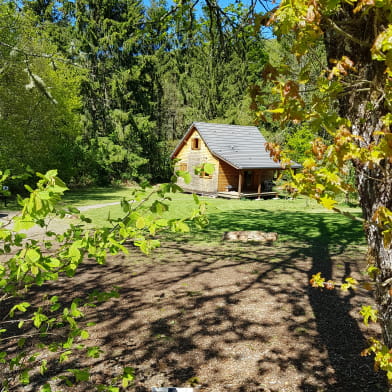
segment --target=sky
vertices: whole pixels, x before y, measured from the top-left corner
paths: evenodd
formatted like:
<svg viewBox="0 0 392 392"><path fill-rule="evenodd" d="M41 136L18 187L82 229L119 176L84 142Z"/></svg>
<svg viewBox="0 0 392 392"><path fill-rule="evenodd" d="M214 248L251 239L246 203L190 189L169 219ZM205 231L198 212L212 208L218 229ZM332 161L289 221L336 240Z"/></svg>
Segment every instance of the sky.
<svg viewBox="0 0 392 392"><path fill-rule="evenodd" d="M255 5L255 12L264 14L269 11L275 7L279 4L279 0L253 0L256 4ZM221 8L224 8L231 4L240 2L247 6L251 7L252 0L216 0L218 4ZM268 39L274 38L271 28L262 27L262 31L265 38ZM201 7L205 4L205 0L199 0L196 9L197 13L201 14ZM143 0L143 3L147 6L151 5L151 0ZM168 5L174 5L174 1L170 0L166 0Z"/></svg>

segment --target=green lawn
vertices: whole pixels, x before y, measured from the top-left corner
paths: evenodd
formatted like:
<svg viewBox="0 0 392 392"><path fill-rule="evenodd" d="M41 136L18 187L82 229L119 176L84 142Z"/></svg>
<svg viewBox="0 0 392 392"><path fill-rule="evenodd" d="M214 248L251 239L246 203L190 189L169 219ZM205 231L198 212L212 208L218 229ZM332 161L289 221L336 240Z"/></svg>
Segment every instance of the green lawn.
<svg viewBox="0 0 392 392"><path fill-rule="evenodd" d="M208 206L207 212L210 223L203 231L195 229L186 234L168 233L164 236L167 240L206 242L219 242L224 231L235 230L257 230L278 232L280 241L292 241L311 244L329 244L338 248L345 248L349 245L364 245L364 237L361 223L322 208L315 202L303 197L293 200L228 200L217 198L201 197L200 199L207 202ZM77 207L92 204L112 203L130 195L132 189L122 188L115 189L101 188L95 188L87 191L77 192L68 192L64 201ZM195 206L192 195L177 193L170 195L169 212L162 215L166 218L185 218ZM92 219L95 225L104 225L107 217L115 218L120 217L122 213L120 205L109 206L90 210L83 213ZM361 210L346 207L345 210L359 216Z"/></svg>
<svg viewBox="0 0 392 392"><path fill-rule="evenodd" d="M101 204L114 202L120 200L124 197L129 197L131 192L132 188L122 187L113 188L105 187L93 187L91 188L86 188L68 191L65 194L63 198L64 203L77 207L85 206L95 204Z"/></svg>

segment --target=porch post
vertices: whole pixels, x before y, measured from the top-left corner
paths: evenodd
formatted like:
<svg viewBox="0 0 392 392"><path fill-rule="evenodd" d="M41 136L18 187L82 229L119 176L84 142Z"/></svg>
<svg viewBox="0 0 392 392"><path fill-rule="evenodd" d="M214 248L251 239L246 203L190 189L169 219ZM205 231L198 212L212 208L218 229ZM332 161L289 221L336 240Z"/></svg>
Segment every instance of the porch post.
<svg viewBox="0 0 392 392"><path fill-rule="evenodd" d="M258 198L260 198L260 194L262 189L261 188L261 172L259 169L258 174L258 189L257 187Z"/></svg>
<svg viewBox="0 0 392 392"><path fill-rule="evenodd" d="M239 170L239 175L238 192L238 196L240 197L242 190L243 177L243 173L242 170Z"/></svg>

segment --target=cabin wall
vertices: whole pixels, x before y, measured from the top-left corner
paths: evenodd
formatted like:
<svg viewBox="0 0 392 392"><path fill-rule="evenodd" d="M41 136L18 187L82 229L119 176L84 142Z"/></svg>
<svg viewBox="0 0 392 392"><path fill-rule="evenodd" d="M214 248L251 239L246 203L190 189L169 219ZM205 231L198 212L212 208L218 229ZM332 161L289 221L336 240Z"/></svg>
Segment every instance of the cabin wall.
<svg viewBox="0 0 392 392"><path fill-rule="evenodd" d="M221 192L229 191L228 186L232 186L232 190L237 190L238 186L239 177L239 173L238 169L235 168L223 161L220 161L219 171L218 186L218 191Z"/></svg>
<svg viewBox="0 0 392 392"><path fill-rule="evenodd" d="M175 158L180 160L176 165L176 169L186 169L190 173L192 180L190 184L186 184L182 178L178 179L177 184L187 191L204 193L217 192L218 187L219 167L219 162L211 153L203 141L196 129L194 129L185 141L182 147ZM194 174L194 168L204 163L210 163L214 165L215 169L213 175L204 177ZM199 144L195 150L194 139L199 139Z"/></svg>

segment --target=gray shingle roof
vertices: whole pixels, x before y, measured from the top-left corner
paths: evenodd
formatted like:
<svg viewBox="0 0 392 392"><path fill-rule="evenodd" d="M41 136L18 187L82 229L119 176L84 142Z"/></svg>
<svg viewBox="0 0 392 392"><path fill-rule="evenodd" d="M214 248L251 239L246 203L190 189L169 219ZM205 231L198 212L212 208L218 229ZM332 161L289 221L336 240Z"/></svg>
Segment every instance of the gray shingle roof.
<svg viewBox="0 0 392 392"><path fill-rule="evenodd" d="M213 155L225 161L232 166L238 169L255 169L262 168L277 169L282 168L280 164L273 161L265 148L266 141L256 126L244 126L196 122L192 124L184 138L185 138L194 126ZM301 167L294 162L293 168ZM182 143L181 141L175 152Z"/></svg>

